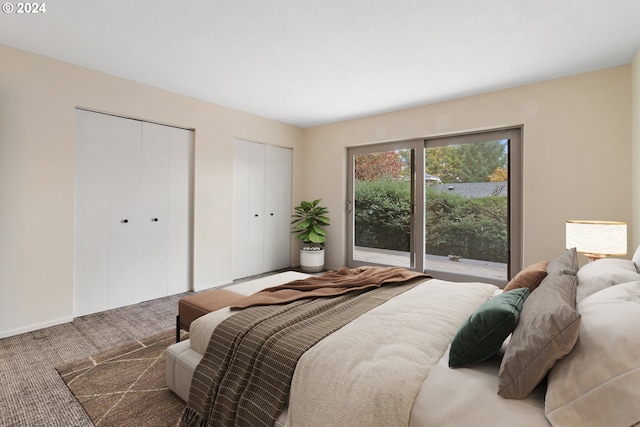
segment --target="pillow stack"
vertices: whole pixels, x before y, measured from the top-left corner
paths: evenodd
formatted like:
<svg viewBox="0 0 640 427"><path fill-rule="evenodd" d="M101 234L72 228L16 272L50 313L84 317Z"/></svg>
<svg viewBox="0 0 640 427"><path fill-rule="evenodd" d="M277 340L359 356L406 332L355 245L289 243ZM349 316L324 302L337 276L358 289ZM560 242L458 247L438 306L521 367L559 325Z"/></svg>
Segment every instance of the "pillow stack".
<svg viewBox="0 0 640 427"><path fill-rule="evenodd" d="M465 321L452 341L449 357L449 367L468 367L479 363L498 353L507 337L511 334L518 323L525 300L540 284L546 276L547 260L529 266L516 275L507 285L502 293L489 300L480 307Z"/></svg>
<svg viewBox="0 0 640 427"><path fill-rule="evenodd" d="M578 270L577 309L582 317L580 336L571 353L557 363L549 373L545 405L545 412L548 420L555 427L581 426L585 427L614 426L630 426L640 422L640 332L640 250L640 246L631 260L607 258L586 264Z"/></svg>
<svg viewBox="0 0 640 427"><path fill-rule="evenodd" d="M631 260L604 258L578 268L576 249L570 249L551 261L536 263L520 272L505 288L505 292L487 301L462 325L450 348L449 366L457 367L474 365L498 353L505 339L511 334L500 364L498 395L507 398L520 399L525 397L546 377L545 415L553 427L597 427L605 425L625 427L640 423L640 321L640 246Z"/></svg>

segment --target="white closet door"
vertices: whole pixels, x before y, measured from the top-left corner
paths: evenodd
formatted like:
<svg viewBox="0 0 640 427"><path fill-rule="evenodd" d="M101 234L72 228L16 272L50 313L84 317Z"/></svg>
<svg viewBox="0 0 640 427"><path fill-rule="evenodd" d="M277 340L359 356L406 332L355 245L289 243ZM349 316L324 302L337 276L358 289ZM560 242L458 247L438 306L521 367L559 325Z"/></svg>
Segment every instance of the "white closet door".
<svg viewBox="0 0 640 427"><path fill-rule="evenodd" d="M139 302L143 297L141 286L145 279L144 270L139 267L143 262L143 230L142 223L145 219L143 203L142 176L142 121L111 117L111 143L110 158L111 168L109 236L109 308L118 307Z"/></svg>
<svg viewBox="0 0 640 427"><path fill-rule="evenodd" d="M248 275L261 274L264 270L264 232L265 220L264 216L265 188L264 178L265 162L264 158L265 148L263 144L252 143L249 147L249 195L249 220L248 231L249 235L248 248L249 266Z"/></svg>
<svg viewBox="0 0 640 427"><path fill-rule="evenodd" d="M186 130L97 113L77 110L74 240L74 316L83 315L186 291L191 288L193 167L193 132Z"/></svg>
<svg viewBox="0 0 640 427"><path fill-rule="evenodd" d="M80 316L108 309L109 237L109 168L110 116L76 109L75 182L74 223L74 316Z"/></svg>
<svg viewBox="0 0 640 427"><path fill-rule="evenodd" d="M291 206L291 178L292 150L273 146L265 146L265 194L264 198L265 204L264 247L264 272L288 267L290 263L290 242L291 236L290 232Z"/></svg>
<svg viewBox="0 0 640 427"><path fill-rule="evenodd" d="M143 122L142 143L142 160L140 194L141 202L140 221L134 225L140 228L142 248L138 258L144 279L139 285L142 299L140 301L157 298L168 295L168 251L169 229L169 181L171 128L153 123Z"/></svg>
<svg viewBox="0 0 640 427"><path fill-rule="evenodd" d="M171 127L170 152L169 190L169 244L168 253L169 261L168 284L168 295L189 291L191 287L192 270L191 266L192 252L192 214L192 182L193 171L192 167L194 136L193 131Z"/></svg>
<svg viewBox="0 0 640 427"><path fill-rule="evenodd" d="M241 140L234 140L234 169L233 192L234 196L233 213L233 230L232 273L233 279L263 273L264 193L264 145Z"/></svg>
<svg viewBox="0 0 640 427"><path fill-rule="evenodd" d="M249 237L249 200L248 196L249 192L249 164L248 160L249 156L249 142L238 140L234 140L233 173L233 190L232 261L232 278L234 279L248 276L247 271L249 271L247 257Z"/></svg>

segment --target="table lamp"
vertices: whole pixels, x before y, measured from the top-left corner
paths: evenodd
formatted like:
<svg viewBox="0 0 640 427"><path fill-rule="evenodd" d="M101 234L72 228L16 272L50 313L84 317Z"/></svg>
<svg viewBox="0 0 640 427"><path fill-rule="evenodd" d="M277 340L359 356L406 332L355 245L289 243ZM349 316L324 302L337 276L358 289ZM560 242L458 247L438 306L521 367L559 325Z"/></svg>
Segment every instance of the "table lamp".
<svg viewBox="0 0 640 427"><path fill-rule="evenodd" d="M591 261L610 256L619 256L627 254L627 224L623 222L610 221L568 220L566 222L566 248L571 248L575 247L578 252L582 253Z"/></svg>

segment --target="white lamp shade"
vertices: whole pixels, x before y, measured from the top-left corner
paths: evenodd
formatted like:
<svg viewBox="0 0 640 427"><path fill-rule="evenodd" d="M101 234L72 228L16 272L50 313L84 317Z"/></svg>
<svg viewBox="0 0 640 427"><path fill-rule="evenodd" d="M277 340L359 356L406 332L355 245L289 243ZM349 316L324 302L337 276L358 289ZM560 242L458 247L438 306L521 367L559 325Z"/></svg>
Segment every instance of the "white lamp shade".
<svg viewBox="0 0 640 427"><path fill-rule="evenodd" d="M575 247L577 251L583 253L604 256L626 255L627 251L627 224L623 222L607 221L598 221L568 220L566 223L566 248L571 248Z"/></svg>

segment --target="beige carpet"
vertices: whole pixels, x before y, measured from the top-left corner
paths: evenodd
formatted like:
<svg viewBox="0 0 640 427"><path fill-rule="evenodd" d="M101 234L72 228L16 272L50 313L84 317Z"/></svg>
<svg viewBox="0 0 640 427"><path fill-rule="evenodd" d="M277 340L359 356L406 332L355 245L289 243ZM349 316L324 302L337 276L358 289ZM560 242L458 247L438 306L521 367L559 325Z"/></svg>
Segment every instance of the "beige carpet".
<svg viewBox="0 0 640 427"><path fill-rule="evenodd" d="M97 426L179 426L182 413L186 404L168 389L165 382L165 360L166 348L175 341L175 331L171 330L164 333L128 344L84 359L57 367L56 369L67 386L80 403L92 421Z"/></svg>

